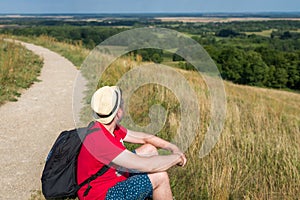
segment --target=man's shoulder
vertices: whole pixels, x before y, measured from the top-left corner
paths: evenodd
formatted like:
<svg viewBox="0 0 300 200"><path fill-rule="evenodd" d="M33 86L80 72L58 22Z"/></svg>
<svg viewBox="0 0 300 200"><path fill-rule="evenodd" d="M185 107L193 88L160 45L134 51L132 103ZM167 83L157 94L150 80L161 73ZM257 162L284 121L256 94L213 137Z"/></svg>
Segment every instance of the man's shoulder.
<svg viewBox="0 0 300 200"><path fill-rule="evenodd" d="M102 127L101 127L99 122L94 122L94 124L93 125L89 127L90 133L87 134L83 142L85 143L93 141L96 142L100 142L99 139L100 138L104 136L105 135Z"/></svg>

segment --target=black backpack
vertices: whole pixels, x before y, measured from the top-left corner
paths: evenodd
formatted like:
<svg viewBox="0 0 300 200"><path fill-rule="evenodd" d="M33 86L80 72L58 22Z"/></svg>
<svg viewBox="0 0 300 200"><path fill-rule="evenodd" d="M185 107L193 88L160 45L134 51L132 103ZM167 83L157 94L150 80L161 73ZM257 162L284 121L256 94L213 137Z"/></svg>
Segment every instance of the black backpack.
<svg viewBox="0 0 300 200"><path fill-rule="evenodd" d="M106 172L110 168L105 165L95 174L80 184L77 184L77 160L83 141L87 135L100 129L97 128L92 128L95 123L91 122L88 127L80 128L67 131L63 131L57 138L48 155L44 168L41 179L42 185L42 192L46 199L61 198L75 198L77 195L77 191L83 186L89 183ZM91 188L90 184L84 194L85 197Z"/></svg>

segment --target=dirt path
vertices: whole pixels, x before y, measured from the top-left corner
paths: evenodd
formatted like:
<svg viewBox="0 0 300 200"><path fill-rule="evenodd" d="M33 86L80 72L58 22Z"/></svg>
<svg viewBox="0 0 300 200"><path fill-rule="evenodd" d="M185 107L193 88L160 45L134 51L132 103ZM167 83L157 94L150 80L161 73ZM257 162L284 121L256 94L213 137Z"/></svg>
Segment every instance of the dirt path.
<svg viewBox="0 0 300 200"><path fill-rule="evenodd" d="M39 79L43 81L35 83L30 89L25 91L17 102L9 102L0 107L0 156L1 162L0 177L0 199L28 199L33 191L41 189L41 184L40 180L45 158L57 135L61 131L65 129L70 129L74 127L72 112L72 101L73 83L78 72L71 62L57 54L41 47L30 44L23 43L28 49L44 58L44 66Z"/></svg>

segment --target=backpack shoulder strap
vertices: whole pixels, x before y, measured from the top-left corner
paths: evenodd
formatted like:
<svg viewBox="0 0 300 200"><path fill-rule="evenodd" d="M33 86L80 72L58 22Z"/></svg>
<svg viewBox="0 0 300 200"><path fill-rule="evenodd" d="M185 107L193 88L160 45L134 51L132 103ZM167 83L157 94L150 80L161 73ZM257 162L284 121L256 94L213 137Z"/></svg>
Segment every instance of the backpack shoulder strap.
<svg viewBox="0 0 300 200"><path fill-rule="evenodd" d="M99 128L93 128L95 123L96 122L90 122L88 126L83 128L77 128L77 131L78 135L82 142L83 142L86 136L94 132L99 130Z"/></svg>
<svg viewBox="0 0 300 200"><path fill-rule="evenodd" d="M98 177L104 174L110 167L106 165L104 166L98 170L98 172L93 175L80 184L78 186L78 190L85 185L88 184L88 187L84 193L84 197L85 195L86 197L89 192L91 188L91 185L90 187L89 183L94 180Z"/></svg>

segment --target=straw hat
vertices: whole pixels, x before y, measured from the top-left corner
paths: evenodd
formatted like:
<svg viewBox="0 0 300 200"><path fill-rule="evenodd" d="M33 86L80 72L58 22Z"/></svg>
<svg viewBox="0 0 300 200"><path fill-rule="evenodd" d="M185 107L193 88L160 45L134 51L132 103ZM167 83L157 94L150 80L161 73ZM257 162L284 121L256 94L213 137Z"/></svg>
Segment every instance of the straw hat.
<svg viewBox="0 0 300 200"><path fill-rule="evenodd" d="M96 121L98 121L103 124L109 124L114 118L120 106L121 98L121 92L118 86L104 86L96 91L93 95L91 101L91 107L93 111L93 116Z"/></svg>

